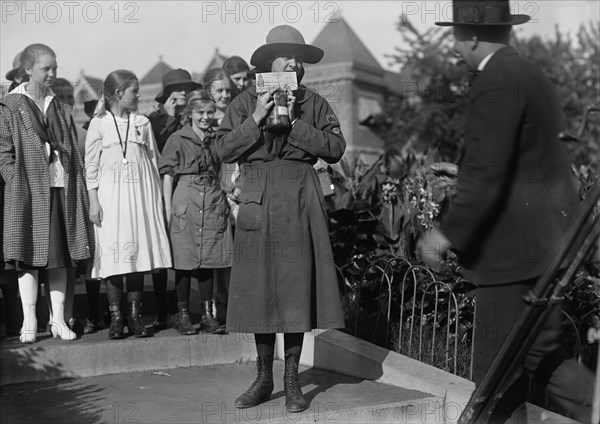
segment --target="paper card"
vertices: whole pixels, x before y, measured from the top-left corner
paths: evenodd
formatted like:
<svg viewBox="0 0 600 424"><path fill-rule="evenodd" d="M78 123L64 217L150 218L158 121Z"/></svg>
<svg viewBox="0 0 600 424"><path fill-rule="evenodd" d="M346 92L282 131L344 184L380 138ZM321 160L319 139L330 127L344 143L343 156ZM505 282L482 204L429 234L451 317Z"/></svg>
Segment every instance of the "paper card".
<svg viewBox="0 0 600 424"><path fill-rule="evenodd" d="M270 88L280 88L284 90L290 89L293 91L298 89L297 76L295 72L272 72L270 73L258 73L256 76L256 92L260 94L261 93L268 92Z"/></svg>

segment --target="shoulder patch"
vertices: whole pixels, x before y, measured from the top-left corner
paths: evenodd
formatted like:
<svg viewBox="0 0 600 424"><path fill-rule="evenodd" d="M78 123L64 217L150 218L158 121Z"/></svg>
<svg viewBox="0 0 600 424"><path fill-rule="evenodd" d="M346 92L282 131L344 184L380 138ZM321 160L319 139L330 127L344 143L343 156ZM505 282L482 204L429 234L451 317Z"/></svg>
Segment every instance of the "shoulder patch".
<svg viewBox="0 0 600 424"><path fill-rule="evenodd" d="M327 117L326 118L329 123L334 124L338 123L338 121L335 115L333 114L329 114L325 116Z"/></svg>

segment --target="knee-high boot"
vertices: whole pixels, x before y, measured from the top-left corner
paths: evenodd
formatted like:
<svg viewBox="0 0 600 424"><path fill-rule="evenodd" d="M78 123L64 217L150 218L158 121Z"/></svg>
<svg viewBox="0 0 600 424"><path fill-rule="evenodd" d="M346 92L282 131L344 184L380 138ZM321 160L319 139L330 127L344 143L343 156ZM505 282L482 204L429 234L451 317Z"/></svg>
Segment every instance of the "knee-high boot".
<svg viewBox="0 0 600 424"><path fill-rule="evenodd" d="M258 356L256 363L257 369L257 377L250 387L248 388L246 392L236 399L235 404L237 408L241 409L253 407L269 400L274 388L272 369L273 365L273 355L269 356Z"/></svg>
<svg viewBox="0 0 600 424"><path fill-rule="evenodd" d="M296 354L287 354L285 357L284 388L286 403L285 403L287 411L295 413L303 411L307 409L307 403L303 396L298 380L298 368L300 356Z"/></svg>
<svg viewBox="0 0 600 424"><path fill-rule="evenodd" d="M202 312L201 323L200 327L203 332L214 334L221 333L223 332L218 322L214 317L213 312L213 304L212 300L202 301Z"/></svg>
<svg viewBox="0 0 600 424"><path fill-rule="evenodd" d="M145 327L142 320L142 291L131 291L127 293L129 309L128 322L129 333L139 338L152 336L152 333L148 330Z"/></svg>
<svg viewBox="0 0 600 424"><path fill-rule="evenodd" d="M185 335L195 335L196 331L192 324L190 319L189 312L188 302L178 302L178 314L177 319L175 323L175 327L180 334Z"/></svg>
<svg viewBox="0 0 600 424"><path fill-rule="evenodd" d="M121 308L122 287L113 285L113 284L110 280L106 280L106 286L107 298L109 305L110 320L109 333L109 339L122 339L124 336L124 323Z"/></svg>

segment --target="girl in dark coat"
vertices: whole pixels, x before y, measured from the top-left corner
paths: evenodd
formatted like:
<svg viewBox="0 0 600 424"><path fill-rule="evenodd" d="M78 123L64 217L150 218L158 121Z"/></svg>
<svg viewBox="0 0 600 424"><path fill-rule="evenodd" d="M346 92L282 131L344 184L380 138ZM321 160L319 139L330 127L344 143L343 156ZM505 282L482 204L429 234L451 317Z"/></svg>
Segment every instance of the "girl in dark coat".
<svg viewBox="0 0 600 424"><path fill-rule="evenodd" d="M297 373L304 332L317 328L341 328L344 324L336 273L329 237L325 203L318 178L313 166L319 157L332 164L342 157L346 145L336 116L324 98L300 85L297 91L288 93L288 110L291 126L286 130L274 132L265 128L266 118L273 106L273 91L257 95L255 87L251 87L240 94L230 105L217 134L217 151L224 161L241 163L243 186L239 195L240 207L237 218L227 324L227 330L237 332L254 333L258 355L258 378L236 402L237 408L248 408L268 400L273 390L272 369L275 333L284 333L285 353L284 387L287 411L301 412L308 407L299 386ZM262 70L277 72L296 72L299 81L303 74L303 63L317 63L323 56L323 50L306 44L301 34L291 26L275 27L267 37L267 42L253 54L251 63Z"/></svg>
<svg viewBox="0 0 600 424"><path fill-rule="evenodd" d="M221 68L211 68L206 73L203 79L203 84L208 93L215 103L216 109L213 121L213 128L216 130L221 123L228 107L233 99L237 96L238 92L236 85L225 70ZM229 289L230 275L230 268L215 269L214 277L213 297L215 301L216 317L220 323L224 323L226 319ZM220 169L220 179L221 187L226 194L228 202L233 212L235 205L230 199L234 190L234 181L239 173L236 173L238 165L234 164L222 163Z"/></svg>
<svg viewBox="0 0 600 424"><path fill-rule="evenodd" d="M179 68L166 73L162 80L163 90L154 98L159 105L159 110L153 112L148 115L158 147L159 153L161 153L169 137L184 126L182 119L182 111L186 105L185 101L188 94L192 91L202 88L201 84L193 81L189 72ZM170 301L172 292L167 290L167 282L168 278L167 269L154 271L152 277L157 310L157 316L153 324L154 331L165 330L168 326L168 313L172 313L176 306Z"/></svg>
<svg viewBox="0 0 600 424"><path fill-rule="evenodd" d="M90 257L91 228L87 216L89 204L85 184L82 159L77 146L77 139L70 106L57 100L51 87L56 77L56 55L47 45L33 43L24 50L21 57L21 65L30 80L20 85L4 98L0 107L0 173L6 182L4 214L4 256L9 265L18 271L19 289L23 306L24 320L20 338L23 343L36 341L37 321L35 312L39 269L47 270L52 308L52 335L65 340L74 340L76 336L65 323L64 310L67 268L72 266L72 260L84 260Z"/></svg>
<svg viewBox="0 0 600 424"><path fill-rule="evenodd" d="M211 127L216 107L211 97L200 91L195 91L189 94L183 116L190 122L180 130L176 132L168 139L160 159L160 172L163 177L163 188L173 254L179 315L175 326L180 333L188 335L196 334L189 317L190 280L193 272L197 272L203 306L201 329L212 334L221 330L212 313L213 269L230 268L233 239L228 216L228 204L219 182L219 171L221 162L214 151L214 134ZM177 179L177 186L173 194L175 179Z"/></svg>

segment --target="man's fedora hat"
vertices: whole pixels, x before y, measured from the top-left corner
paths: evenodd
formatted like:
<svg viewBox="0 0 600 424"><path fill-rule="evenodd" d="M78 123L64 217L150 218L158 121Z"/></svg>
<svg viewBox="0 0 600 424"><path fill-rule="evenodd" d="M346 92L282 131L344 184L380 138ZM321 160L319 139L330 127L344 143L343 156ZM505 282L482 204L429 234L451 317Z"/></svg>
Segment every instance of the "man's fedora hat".
<svg viewBox="0 0 600 424"><path fill-rule="evenodd" d="M14 81L16 76L17 76L20 71L21 63L20 65L20 60L22 52L19 52L15 57L12 66L14 68L7 72L6 77L6 79L10 81Z"/></svg>
<svg viewBox="0 0 600 424"><path fill-rule="evenodd" d="M530 20L530 16L521 14L511 14L509 0L453 0L453 18L452 22L436 22L436 25L442 26L470 25L475 26L506 26L523 24Z"/></svg>
<svg viewBox="0 0 600 424"><path fill-rule="evenodd" d="M266 38L266 43L257 49L253 54L251 58L251 64L260 68L264 67L266 62L275 58L280 54L291 48L297 49L303 54L305 63L313 64L319 62L322 58L324 54L323 50L315 46L306 44L302 34L296 29L287 25L282 25L274 28L269 32Z"/></svg>
<svg viewBox="0 0 600 424"><path fill-rule="evenodd" d="M169 89L175 86L184 86L187 92L202 88L202 84L193 81L189 72L183 69L174 69L165 74L162 80L163 90L154 98L157 102L164 104L171 92Z"/></svg>

